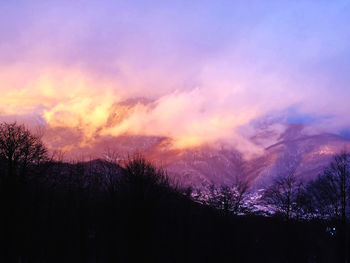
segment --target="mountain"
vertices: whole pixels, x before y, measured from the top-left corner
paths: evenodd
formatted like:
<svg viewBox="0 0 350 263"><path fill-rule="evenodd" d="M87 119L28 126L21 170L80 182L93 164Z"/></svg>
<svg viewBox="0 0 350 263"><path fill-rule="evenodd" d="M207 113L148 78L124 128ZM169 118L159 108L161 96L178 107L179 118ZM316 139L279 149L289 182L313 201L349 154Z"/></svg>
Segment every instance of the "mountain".
<svg viewBox="0 0 350 263"><path fill-rule="evenodd" d="M304 132L304 126L300 124L292 124L275 139L273 144L263 148L262 153L248 158L241 152L234 148L224 144L210 145L184 149L174 149L170 138L146 136L136 136L102 137L92 145L77 147L68 152L68 158L72 159L84 153L85 159L91 159L105 157L112 154L116 158L122 160L137 153L141 154L158 166L164 168L173 179L184 185L207 185L212 183L219 184L229 184L238 178L246 179L252 185L258 188L269 183L274 176L285 174L296 168L296 174L306 180L310 180L319 174L329 163L333 155L345 149L350 149L350 140L334 134L324 133L311 135ZM262 141L273 141L268 138L277 135L264 131L250 139L257 144ZM67 131L67 137L73 138Z"/></svg>
<svg viewBox="0 0 350 263"><path fill-rule="evenodd" d="M205 185L213 183L218 184L230 184L237 178L244 178L257 187L268 184L274 176L289 173L292 169L296 169L296 174L307 180L314 178L328 165L333 154L339 152L345 148L350 149L350 139L329 133L311 134L307 133L304 124L289 124L282 130L271 128L271 123L260 123L255 129L254 135L249 138L250 142L261 150L258 155L248 156L227 143L218 143L214 145L205 145L184 149L173 149L171 138L165 137L134 135L124 135L116 137L99 135L99 129L91 137L86 137L83 129L71 129L60 127L47 129L45 136L45 142L50 149L63 149L68 159L75 159L84 160L105 157L111 154L116 155L121 160L136 153L140 153L157 165L166 169L169 175L183 184ZM118 125L128 118L135 106L141 105L153 108L154 101L143 98L137 98L124 101L112 106L110 115L106 124L106 128Z"/></svg>
<svg viewBox="0 0 350 263"><path fill-rule="evenodd" d="M275 160L271 164L265 167L261 172L256 175L254 184L259 185L264 184L269 182L273 176L289 173L292 169L296 169L296 174L305 180L309 180L315 178L318 174L322 172L325 167L328 166L334 154L338 153L345 149L350 149L350 140L341 136L333 134L325 133L313 135L308 135L303 132L304 125L299 124L294 124L289 126L287 130L281 136L278 142L266 148L263 158Z"/></svg>
<svg viewBox="0 0 350 263"><path fill-rule="evenodd" d="M345 149L350 149L350 140L340 136L326 133L314 135L308 135L303 132L304 126L300 124L292 124L281 135L276 143L265 148L262 154L249 159L245 158L243 154L236 150L225 146L215 147L205 146L182 150L169 150L166 146L166 140L161 140L144 151L143 154L158 165L166 168L169 174L185 184L205 185L210 183L223 184L230 184L237 178L244 178L249 181L252 185L258 187L268 184L274 176L288 174L291 170L296 169L296 175L302 177L305 181L315 178L329 163L333 155Z"/></svg>

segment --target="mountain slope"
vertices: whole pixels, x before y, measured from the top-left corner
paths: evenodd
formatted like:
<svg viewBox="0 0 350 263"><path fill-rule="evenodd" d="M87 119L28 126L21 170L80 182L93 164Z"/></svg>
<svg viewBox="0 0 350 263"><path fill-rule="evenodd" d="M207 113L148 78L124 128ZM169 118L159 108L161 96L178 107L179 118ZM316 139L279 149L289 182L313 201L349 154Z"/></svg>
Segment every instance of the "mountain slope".
<svg viewBox="0 0 350 263"><path fill-rule="evenodd" d="M183 149L173 149L171 138L151 136L131 136L127 135L116 137L109 136L97 137L94 142L81 146L77 145L68 151L67 157L71 159L84 155L86 159L100 158L112 153L117 155L120 160L135 154L140 153L157 165L167 170L169 175L183 184L206 185L213 183L218 184L230 184L237 178L244 178L257 187L268 184L274 176L286 174L296 167L296 173L306 180L312 179L324 169L329 163L333 154L339 152L345 148L350 149L350 140L337 135L324 133L311 135L304 132L304 126L300 124L292 124L282 133L277 136L275 133L264 130L252 137L251 141L262 148L262 153L248 158L241 152L233 147L226 144L208 145ZM77 140L72 132L62 130L61 137L58 143ZM50 143L49 147L55 144L56 133L51 137L49 132L47 139ZM266 147L262 147L261 141L274 142Z"/></svg>
<svg viewBox="0 0 350 263"><path fill-rule="evenodd" d="M296 169L296 174L308 181L318 175L329 163L333 155L345 149L350 149L350 140L340 136L332 134L325 134L311 135L303 134L303 125L291 125L280 137L276 143L266 148L263 154L251 159L245 159L243 154L234 149L222 146L216 147L205 146L189 149L181 150L172 150L162 147L162 141L148 148L143 154L148 158L167 169L170 175L174 176L183 182L193 184L206 184L210 183L225 184L232 183L237 177L246 179L252 184L257 186L261 185L268 184L274 176L289 173L292 169Z"/></svg>

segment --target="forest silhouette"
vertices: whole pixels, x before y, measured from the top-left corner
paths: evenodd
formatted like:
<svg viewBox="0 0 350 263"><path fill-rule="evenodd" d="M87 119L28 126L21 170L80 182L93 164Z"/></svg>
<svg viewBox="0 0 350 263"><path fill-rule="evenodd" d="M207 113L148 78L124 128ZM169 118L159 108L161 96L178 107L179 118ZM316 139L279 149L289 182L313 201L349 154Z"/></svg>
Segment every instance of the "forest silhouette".
<svg viewBox="0 0 350 263"><path fill-rule="evenodd" d="M50 155L40 137L24 126L16 123L0 123L0 203L1 207L0 238L0 262L7 262L207 262L349 262L350 170L350 154L344 151L334 156L329 166L313 181L305 182L297 176L294 168L286 175L277 175L272 182L256 199L252 200L249 182L239 178L231 185L211 185L204 189L192 187L182 187L167 176L166 171L155 166L140 155L132 156L122 161L112 155L108 158L92 160L88 162L66 162L58 155Z"/></svg>

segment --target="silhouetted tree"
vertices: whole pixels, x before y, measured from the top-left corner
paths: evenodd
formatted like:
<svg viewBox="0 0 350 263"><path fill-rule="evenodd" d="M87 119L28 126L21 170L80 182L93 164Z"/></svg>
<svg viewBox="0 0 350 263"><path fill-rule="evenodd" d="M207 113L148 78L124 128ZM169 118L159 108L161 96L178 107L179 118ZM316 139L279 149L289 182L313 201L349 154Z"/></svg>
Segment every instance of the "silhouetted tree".
<svg viewBox="0 0 350 263"><path fill-rule="evenodd" d="M318 215L327 218L333 219L340 222L342 241L343 239L343 246L344 260L346 263L346 257L348 260L349 255L345 256L346 252L348 255L348 234L347 223L349 215L350 205L350 154L344 150L340 153L335 155L329 166L325 168L323 174L319 175L317 179L309 183L307 187L307 191L310 197L309 198L310 202L314 208L314 212Z"/></svg>
<svg viewBox="0 0 350 263"><path fill-rule="evenodd" d="M316 212L325 217L346 221L346 217L348 216L349 212L350 190L350 155L344 151L341 153L334 156L332 161L329 166L325 168L323 174L319 175L317 179L309 183L307 189L311 195L313 204L316 210Z"/></svg>
<svg viewBox="0 0 350 263"><path fill-rule="evenodd" d="M47 151L41 140L39 136L34 135L23 125L19 125L15 122L13 123L0 123L0 158L6 163L7 173L9 177L16 175L18 173L23 176L27 171L28 165L37 165L47 158Z"/></svg>
<svg viewBox="0 0 350 263"><path fill-rule="evenodd" d="M279 176L275 178L271 186L270 186L263 192L262 199L263 204L267 205L269 208L273 209L276 214L282 214L286 219L290 219L292 217L297 217L299 213L300 207L299 201L304 194L302 182L297 178L295 174L295 170L294 169L285 176Z"/></svg>
<svg viewBox="0 0 350 263"><path fill-rule="evenodd" d="M209 191L208 204L212 206L225 212L230 212L234 214L244 213L248 211L247 203L248 191L249 187L247 182L237 177L232 184L228 185L222 185L218 186L212 185L209 187Z"/></svg>
<svg viewBox="0 0 350 263"><path fill-rule="evenodd" d="M118 163L118 161L114 159L107 159L102 161L101 161L97 167L98 171L98 172L102 178L102 183L105 187L105 188L112 198L114 198L118 192L118 188L120 183L121 177L122 173L123 175L123 170Z"/></svg>
<svg viewBox="0 0 350 263"><path fill-rule="evenodd" d="M136 155L136 156L128 158L124 163L123 167L124 171L120 183L125 189L129 189L133 194L138 195L143 198L149 197L151 195L156 193L152 190L169 189L171 188L169 179L164 170L156 168L155 166L140 155Z"/></svg>

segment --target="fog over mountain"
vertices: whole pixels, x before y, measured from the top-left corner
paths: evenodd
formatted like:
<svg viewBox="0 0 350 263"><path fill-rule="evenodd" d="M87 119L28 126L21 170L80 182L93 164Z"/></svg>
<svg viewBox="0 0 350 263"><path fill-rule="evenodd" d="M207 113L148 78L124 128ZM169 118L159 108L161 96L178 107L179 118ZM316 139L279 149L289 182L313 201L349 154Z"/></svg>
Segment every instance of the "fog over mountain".
<svg viewBox="0 0 350 263"><path fill-rule="evenodd" d="M311 123L291 123L285 119L280 119L267 116L236 129L232 137L219 137L213 140L209 136L207 143L204 136L199 143L189 141L187 145L178 145L176 137L171 133L167 136L153 135L143 131L136 132L124 130L126 125L140 109L146 112L154 110L158 105L158 101L141 97L126 100L112 105L108 110L108 115L104 117L105 122L88 133L84 122L76 127L69 127L65 125L51 126L38 116L32 115L12 115L2 116L0 120L9 122L16 120L29 126L34 131L43 134L43 139L51 152L60 151L66 160L79 160L84 161L101 158L107 158L111 154L118 157L120 161L135 154L141 154L158 166L165 168L169 175L182 184L187 185L202 186L210 184L230 184L238 177L249 181L252 186L257 188L266 186L276 176L288 173L296 168L296 174L307 181L318 175L329 162L333 154L345 149L350 149L350 140L342 136L326 132ZM124 131L116 135L107 131L111 129ZM206 130L202 130L205 136Z"/></svg>
<svg viewBox="0 0 350 263"><path fill-rule="evenodd" d="M230 146L221 145L211 146L210 145L181 150L172 150L167 148L167 139L157 141L153 138L153 142L148 138L144 138L145 146L144 155L168 170L169 174L175 176L185 183L197 185L214 183L219 184L229 184L234 182L236 176L246 178L254 187L262 187L270 182L275 176L289 174L291 170L296 169L296 174L307 181L316 177L329 163L333 155L344 149L350 149L350 140L337 135L325 133L314 135L302 134L302 125L295 124L289 126L286 131L279 137L277 142L264 149L262 153L247 159L244 154L235 149Z"/></svg>
<svg viewBox="0 0 350 263"><path fill-rule="evenodd" d="M350 0L267 0L0 0L0 208L0 262L100 262L139 262L137 257L142 256L142 262L267 262L271 263L288 262L350 262L350 33Z"/></svg>
<svg viewBox="0 0 350 263"><path fill-rule="evenodd" d="M173 148L173 138L166 137L131 135L111 136L96 136L90 144L79 145L82 135L79 130L71 130L64 128L46 129L44 138L50 150L61 149L66 159L86 160L100 158L107 158L111 155L116 156L121 161L128 156L136 154L141 154L158 166L167 170L169 175L182 184L200 186L211 184L230 184L238 177L248 180L252 186L257 188L266 186L275 176L287 174L296 168L296 174L307 181L316 177L329 163L333 155L345 149L350 149L350 140L344 136L328 133L310 133L310 127L304 124L291 124L277 125L273 123L256 125L254 132L249 131L249 147L254 146L256 150L252 153L251 151L245 152L244 148L236 149L236 142L219 141L207 143L197 146L182 148ZM110 115L109 122L120 123L128 115L128 111L134 102L130 104L123 104L115 108L119 111Z"/></svg>
<svg viewBox="0 0 350 263"><path fill-rule="evenodd" d="M296 169L296 174L306 181L313 179L328 165L333 155L345 149L349 149L350 145L350 140L337 135L325 133L314 135L303 134L303 125L291 124L287 129L278 139L276 143L265 148L261 154L258 154L247 159L244 154L229 146L222 145L210 146L209 145L182 150L170 150L166 147L167 143L166 139L156 141L155 139L142 153L155 162L163 166L168 170L169 174L175 176L185 183L197 185L214 183L219 184L228 184L233 183L237 176L245 178L255 187L262 187L269 183L275 176L288 174L294 169ZM144 141L150 143L151 141L144 138Z"/></svg>
<svg viewBox="0 0 350 263"><path fill-rule="evenodd" d="M165 166L171 173L189 177L189 181L202 182L208 181L226 182L239 170L257 184L270 174L278 173L290 166L300 164L299 173L316 173L316 166L325 164L329 152L338 150L348 143L346 139L338 136L349 133L349 61L350 41L349 18L350 4L344 0L314 2L306 1L271 1L267 3L255 0L248 4L243 1L146 1L78 1L27 1L0 1L0 121L17 121L33 127L40 126L45 132L44 140L50 149L64 151L67 158L99 158L108 147L123 155L141 152ZM299 123L304 124L304 129L292 128Z"/></svg>

